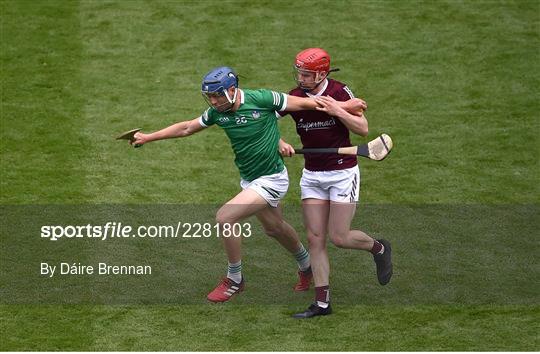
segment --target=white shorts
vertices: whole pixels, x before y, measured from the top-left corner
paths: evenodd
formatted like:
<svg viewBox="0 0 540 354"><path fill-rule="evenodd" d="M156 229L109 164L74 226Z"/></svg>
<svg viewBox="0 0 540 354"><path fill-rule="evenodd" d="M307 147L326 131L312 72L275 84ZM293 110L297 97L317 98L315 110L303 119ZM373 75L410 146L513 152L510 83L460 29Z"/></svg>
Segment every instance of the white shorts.
<svg viewBox="0 0 540 354"><path fill-rule="evenodd" d="M287 169L285 167L284 170L278 173L270 175L262 176L250 182L249 182L241 178L240 185L244 191L248 188L253 190L264 199L265 199L270 206L277 207L281 199L286 195L289 185L289 181Z"/></svg>
<svg viewBox="0 0 540 354"><path fill-rule="evenodd" d="M301 198L304 199L312 198L322 200L329 200L335 202L350 203L354 203L358 202L360 185L360 174L358 165L348 169L328 171L311 171L304 169L300 183L301 191Z"/></svg>

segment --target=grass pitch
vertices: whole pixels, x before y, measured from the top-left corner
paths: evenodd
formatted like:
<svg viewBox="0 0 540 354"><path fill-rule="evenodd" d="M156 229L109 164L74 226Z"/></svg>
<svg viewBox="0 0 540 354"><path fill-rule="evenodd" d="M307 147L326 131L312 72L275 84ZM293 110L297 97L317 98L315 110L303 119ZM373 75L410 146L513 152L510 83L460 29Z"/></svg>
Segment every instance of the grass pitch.
<svg viewBox="0 0 540 354"><path fill-rule="evenodd" d="M294 321L288 317L308 304L313 294L292 294L288 291L294 271L289 257L261 234L245 242L247 290L233 303L215 307L204 303L204 296L224 271L225 258L217 239L156 252L168 255L163 264L178 267L177 289L193 288L184 298L135 304L30 304L33 299L17 298L12 284L22 284L11 266L26 257L12 237L38 238L35 233L8 234L9 226L18 225L24 230L25 219L11 220L8 212L2 213L2 296L0 329L2 350L392 350L503 351L538 350L539 286L538 244L539 160L539 3L534 1L500 2L373 2L353 1L325 2L315 8L311 2L254 2L38 1L1 1L1 203L4 212L17 206L124 205L183 204L192 208L223 203L238 192L238 176L225 134L215 127L187 139L164 141L134 151L112 137L135 126L147 131L198 116L206 107L199 93L200 78L212 67L229 64L241 74L241 86L287 91L292 87L291 64L298 50L317 45L327 50L341 71L332 75L369 102L370 137L351 139L359 145L384 131L393 137L396 149L383 163L361 161L362 179L361 205L354 224L375 235L393 240L397 275L387 287L376 286L370 256L330 247L335 315L310 321ZM286 159L292 185L283 204L292 207L286 218L303 234L298 205L302 159ZM285 140L300 145L290 118L279 122ZM137 248L127 256L143 256L147 250ZM208 252L196 258L190 251L199 249Z"/></svg>

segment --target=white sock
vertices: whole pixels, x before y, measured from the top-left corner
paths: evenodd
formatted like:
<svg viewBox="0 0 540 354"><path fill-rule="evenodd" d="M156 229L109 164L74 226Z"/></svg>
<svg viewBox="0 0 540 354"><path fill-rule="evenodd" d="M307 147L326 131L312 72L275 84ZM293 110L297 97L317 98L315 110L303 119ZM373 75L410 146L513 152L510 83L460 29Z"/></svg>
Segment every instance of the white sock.
<svg viewBox="0 0 540 354"><path fill-rule="evenodd" d="M303 271L307 270L310 266L310 258L309 254L302 244L300 244L300 247L298 251L294 253L294 256L297 262L298 266L301 271Z"/></svg>
<svg viewBox="0 0 540 354"><path fill-rule="evenodd" d="M242 280L241 268L242 269L241 261L240 261L236 263L230 263L229 261L228 266L227 277L236 283L240 283Z"/></svg>

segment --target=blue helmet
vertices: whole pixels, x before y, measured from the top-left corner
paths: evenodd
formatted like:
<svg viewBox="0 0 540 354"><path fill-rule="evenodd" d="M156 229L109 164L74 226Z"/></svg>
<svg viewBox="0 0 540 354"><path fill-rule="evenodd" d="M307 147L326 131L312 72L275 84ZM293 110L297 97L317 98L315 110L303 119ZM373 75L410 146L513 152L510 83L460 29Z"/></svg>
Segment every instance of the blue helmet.
<svg viewBox="0 0 540 354"><path fill-rule="evenodd" d="M238 91L238 75L229 67L218 67L207 73L203 79L201 89L203 97L210 106L222 111L229 111L234 105ZM228 101L217 106L212 105L210 96L225 96ZM232 87L235 88L233 96L229 96L228 89Z"/></svg>
<svg viewBox="0 0 540 354"><path fill-rule="evenodd" d="M238 77L231 67L219 67L212 70L204 76L202 83L202 89L201 89L203 93L213 93L224 94L224 91L231 87L238 88Z"/></svg>

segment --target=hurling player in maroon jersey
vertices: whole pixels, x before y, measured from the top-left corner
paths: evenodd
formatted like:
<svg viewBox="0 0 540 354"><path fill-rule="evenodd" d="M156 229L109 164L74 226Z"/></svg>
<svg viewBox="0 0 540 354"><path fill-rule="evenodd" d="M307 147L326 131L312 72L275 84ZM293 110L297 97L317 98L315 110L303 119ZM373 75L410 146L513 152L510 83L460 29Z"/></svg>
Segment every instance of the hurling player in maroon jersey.
<svg viewBox="0 0 540 354"><path fill-rule="evenodd" d="M326 244L327 234L333 244L341 248L364 250L372 253L376 264L378 281L382 285L388 284L392 275L391 246L387 240L376 240L360 230L351 230L350 226L356 209L360 185L360 175L356 156L332 154L305 154L305 166L300 184L301 188L304 221L307 233L311 258L311 274L307 271L302 276L307 279L313 276L315 287L315 302L305 311L294 315L295 318L306 318L331 314L329 282L330 269ZM344 83L328 78L329 73L338 69L330 70L330 57L327 52L319 48L310 48L300 52L296 57L294 74L298 87L290 91L289 95L301 97L318 97L324 106L315 111L280 112L281 117L290 113L296 124L296 129L304 148L322 148L351 146L349 132L366 137L368 133L368 122L362 111L352 115L339 106L337 101L346 101L354 97L352 92ZM279 146L281 154L285 156L291 156L295 153L293 147L281 140Z"/></svg>

